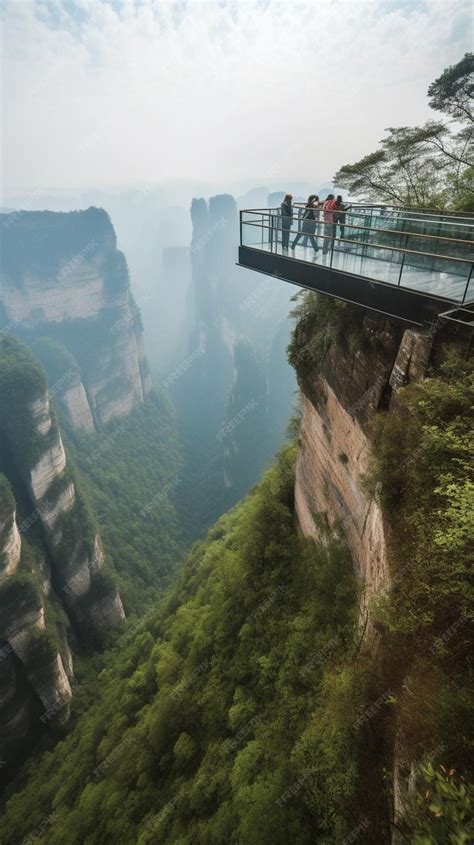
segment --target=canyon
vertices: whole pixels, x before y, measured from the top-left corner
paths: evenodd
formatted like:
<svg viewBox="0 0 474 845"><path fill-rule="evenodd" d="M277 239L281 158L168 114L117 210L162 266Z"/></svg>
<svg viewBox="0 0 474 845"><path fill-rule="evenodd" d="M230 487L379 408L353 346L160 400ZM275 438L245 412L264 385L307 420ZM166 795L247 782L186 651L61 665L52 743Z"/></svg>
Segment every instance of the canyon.
<svg viewBox="0 0 474 845"><path fill-rule="evenodd" d="M0 580L2 680L0 750L7 772L11 761L46 726L60 727L68 721L74 676L71 643L99 641L105 632L121 625L125 618L122 601L112 578L105 573L102 541L87 504L77 486L76 474L66 456L56 404L63 424L78 433L93 435L125 418L145 401L152 387L144 350L139 311L132 297L125 257L117 250L114 230L106 212L92 207L80 213L22 212L1 215L0 334L0 470L2 493Z"/></svg>
<svg viewBox="0 0 474 845"><path fill-rule="evenodd" d="M101 541L66 456L57 417L51 408L45 373L28 349L7 333L0 336L0 388L2 400L0 415L0 472L2 493L0 590L2 659L0 664L3 679L0 715L3 758L6 762L40 721L44 725L52 719L59 725L67 723L72 692L73 664L70 642L76 636L91 640L105 630L121 625L125 617L120 597L114 585L103 577L104 556ZM22 513L21 522L18 518L18 505Z"/></svg>
<svg viewBox="0 0 474 845"><path fill-rule="evenodd" d="M88 432L101 430L111 421L127 416L134 407L143 402L151 388L151 380L143 346L143 332L138 308L131 294L127 264L124 255L117 248L115 233L108 214L104 210L91 207L87 210L67 213L22 211L0 216L2 251L2 269L0 275L0 326L30 346L38 345L38 356L47 370L51 390L62 406L73 427Z"/></svg>
<svg viewBox="0 0 474 845"><path fill-rule="evenodd" d="M407 662L398 675L385 675L392 634L376 614L377 604L405 575L394 572L395 525L383 502L384 479L370 486L381 422L399 418L405 389L424 384L444 345L457 346L456 338L418 329L319 295L296 296L295 325L288 350L300 391L300 414L291 427L298 443L286 445L257 488L253 486L272 459L291 411L292 379L282 365L289 336L289 290L232 267L237 209L232 196L193 200L187 325L173 365L158 390L151 392L139 311L132 297L126 264L106 213L97 209L65 215L20 218L30 256L25 260L14 224L6 227L7 260L1 277L4 329L0 336L0 683L0 752L9 772L45 730L52 745L65 730L74 707L76 656L102 648L108 633L121 627L128 612L129 593L139 614L121 643L133 652L137 672L123 696L124 707L158 708L151 743L167 772L167 760L197 760L191 723L169 714L166 690L184 702L213 669L208 650L235 653L248 647L249 629L259 630L263 650L256 661L239 658L234 671L255 672L252 695L230 678L220 697L222 742L233 727L260 724L256 701L267 702L268 648L291 657L278 658L275 689L282 707L307 707L308 724L295 734L291 765L306 779L305 748L330 765L323 773L323 795L337 765L345 770L355 725L363 725L355 748L361 758L375 752L371 782L378 796L373 806L354 782L352 788L371 823L366 842L389 841L390 822L403 826L418 783L420 750L411 740L403 707L368 730L366 714L402 697L405 681L418 683L420 670ZM175 534L162 544L167 520L184 534L182 514L194 516L193 540L241 498L241 502L211 528L207 540L199 540L162 602L158 571L169 583L183 557ZM350 733L340 726L343 759L334 763L323 734L325 720L341 713L337 672L354 685L354 708L342 706ZM164 464L150 427L184 431L184 462L180 442L165 440L176 451L167 478L148 473L150 461ZM120 730L114 741L121 748L123 721L113 685L127 683L118 648L107 684L111 698L94 706L99 723L110 709ZM185 604L196 601L192 614L204 612L202 627L188 620L183 641L179 632ZM207 605L208 589L225 598L216 640L211 615L221 613L220 603ZM214 690L226 677L223 663L206 693L214 703ZM178 628L175 652L157 631ZM95 476L97 514L83 491ZM157 525L141 551L139 538L153 519ZM91 756L107 769L99 744ZM393 775L389 796L384 785L386 767ZM54 245L46 257L42 251L49 232ZM209 582L199 559L209 554ZM281 611L287 629L272 630ZM140 628L145 595L154 590ZM113 511L109 498L120 500L121 509ZM310 813L315 813L312 796L305 799ZM180 507L168 507L176 491ZM334 822L330 811L320 830ZM251 738L244 754L255 752Z"/></svg>

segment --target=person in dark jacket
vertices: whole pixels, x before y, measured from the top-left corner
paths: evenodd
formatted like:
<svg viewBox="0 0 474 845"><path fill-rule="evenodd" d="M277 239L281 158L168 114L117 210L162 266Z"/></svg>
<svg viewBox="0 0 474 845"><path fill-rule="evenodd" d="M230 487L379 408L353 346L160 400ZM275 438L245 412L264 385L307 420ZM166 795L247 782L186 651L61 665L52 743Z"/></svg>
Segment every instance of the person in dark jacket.
<svg viewBox="0 0 474 845"><path fill-rule="evenodd" d="M290 194L286 194L280 206L281 210L282 249L288 251L290 233L293 215L293 206L292 202L293 196Z"/></svg>
<svg viewBox="0 0 474 845"><path fill-rule="evenodd" d="M340 237L344 239L344 230L346 218L345 211L346 213L346 208L343 203L342 196L338 195L336 198L335 209L333 217L335 226L335 235L337 232L337 225L339 225L340 233Z"/></svg>
<svg viewBox="0 0 474 845"><path fill-rule="evenodd" d="M319 250L315 236L317 211L319 201L319 197L316 195L310 195L308 199L304 210L302 228L293 241L291 249L294 249L300 239L303 238L303 246L306 247L309 239L316 253Z"/></svg>

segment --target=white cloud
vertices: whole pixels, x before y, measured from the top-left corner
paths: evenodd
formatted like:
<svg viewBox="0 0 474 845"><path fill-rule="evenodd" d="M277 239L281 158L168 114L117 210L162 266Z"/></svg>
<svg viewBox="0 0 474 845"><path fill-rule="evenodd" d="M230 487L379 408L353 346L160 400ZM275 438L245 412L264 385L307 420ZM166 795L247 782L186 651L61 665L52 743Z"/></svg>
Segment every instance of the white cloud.
<svg viewBox="0 0 474 845"><path fill-rule="evenodd" d="M330 177L340 164L354 160L375 148L386 126L420 122L429 116L426 87L448 64L456 62L472 43L471 5L463 0L388 0L285 2L160 2L140 0L5 0L3 32L3 177L7 191L75 185L156 181L168 178L198 178L218 180Z"/></svg>

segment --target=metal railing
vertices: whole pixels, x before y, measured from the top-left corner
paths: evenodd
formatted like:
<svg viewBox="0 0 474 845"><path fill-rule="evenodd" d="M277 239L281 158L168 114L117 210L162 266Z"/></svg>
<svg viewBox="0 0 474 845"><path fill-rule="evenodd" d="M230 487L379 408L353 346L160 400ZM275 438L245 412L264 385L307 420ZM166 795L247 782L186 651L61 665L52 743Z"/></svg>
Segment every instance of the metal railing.
<svg viewBox="0 0 474 845"><path fill-rule="evenodd" d="M280 208L262 209L245 209L240 212L240 245L272 252L283 252L283 239L289 242L288 256L297 260L308 260L306 254L291 251L291 243L298 234L319 247L318 260L328 267L365 278L418 290L425 288L450 301L464 303L474 301L474 219L454 217L440 214L436 219L424 212L401 209L394 210L381 206L346 205L344 209L336 209L336 215L342 215L330 221L322 209L314 209L316 218L309 226L303 219L305 204L295 203L293 218L281 217Z"/></svg>

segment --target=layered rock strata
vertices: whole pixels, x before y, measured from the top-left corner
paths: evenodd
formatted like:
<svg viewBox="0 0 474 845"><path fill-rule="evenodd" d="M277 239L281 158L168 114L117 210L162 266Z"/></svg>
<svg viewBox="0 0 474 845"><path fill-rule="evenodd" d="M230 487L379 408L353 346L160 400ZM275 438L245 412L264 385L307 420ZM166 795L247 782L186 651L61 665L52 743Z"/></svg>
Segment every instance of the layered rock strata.
<svg viewBox="0 0 474 845"><path fill-rule="evenodd" d="M104 556L101 543L68 463L57 419L52 410L45 375L31 353L9 334L0 335L0 468L4 474L0 474L0 675L5 685L0 697L0 748L8 749L54 718L55 722L67 722L71 695L72 660L65 633L65 621L60 630L55 619L57 612L50 615L48 607L63 605L76 633L89 640L123 621L124 613L121 600L113 583L103 572Z"/></svg>
<svg viewBox="0 0 474 845"><path fill-rule="evenodd" d="M128 270L124 256L117 248L114 230L106 211L90 208L86 211L66 213L40 212L23 212L0 216L2 263L0 274L0 327L32 345L41 340L44 356L39 355L48 373L51 391L74 427L86 431L99 430L112 420L125 417L144 400L151 387L150 375L143 347L143 335L139 309L131 294ZM48 350L43 346L46 338L54 345Z"/></svg>
<svg viewBox="0 0 474 845"><path fill-rule="evenodd" d="M389 579L387 553L388 527L376 499L367 492L364 482L372 452L371 422L378 409L389 410L396 401L396 392L403 385L423 377L430 357L431 339L416 329L405 329L383 318L368 316L364 320L364 332L370 343L370 350L345 353L334 343L328 351L318 373L300 378L302 415L296 470L295 499L299 526L304 534L324 541L327 528L341 530L349 544L357 574L364 585L360 617L365 620L370 599Z"/></svg>

